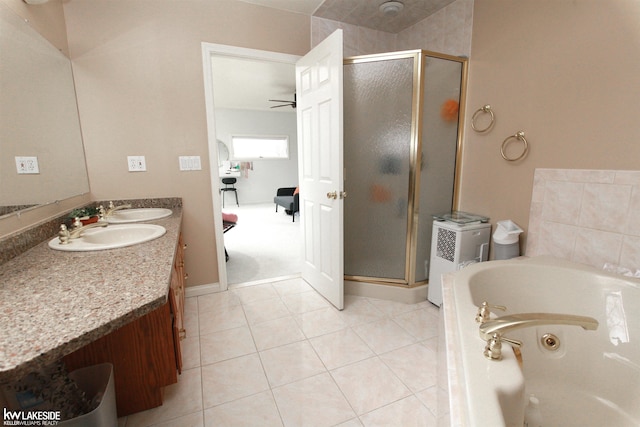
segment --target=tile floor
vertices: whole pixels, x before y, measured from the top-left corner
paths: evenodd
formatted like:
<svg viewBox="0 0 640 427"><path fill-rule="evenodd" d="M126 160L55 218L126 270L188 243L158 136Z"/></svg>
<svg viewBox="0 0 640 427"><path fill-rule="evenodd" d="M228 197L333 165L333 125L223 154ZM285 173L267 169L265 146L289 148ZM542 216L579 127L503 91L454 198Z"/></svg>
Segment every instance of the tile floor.
<svg viewBox="0 0 640 427"><path fill-rule="evenodd" d="M149 426L377 426L386 425L409 426L437 426L436 357L438 333L438 309L427 301L412 305L355 296L345 296L345 309L339 312L321 297L300 278L281 281L251 286L230 287L229 291L186 299L185 311L187 338L183 340L183 371L177 384L166 387L164 406L118 419L120 427Z"/></svg>

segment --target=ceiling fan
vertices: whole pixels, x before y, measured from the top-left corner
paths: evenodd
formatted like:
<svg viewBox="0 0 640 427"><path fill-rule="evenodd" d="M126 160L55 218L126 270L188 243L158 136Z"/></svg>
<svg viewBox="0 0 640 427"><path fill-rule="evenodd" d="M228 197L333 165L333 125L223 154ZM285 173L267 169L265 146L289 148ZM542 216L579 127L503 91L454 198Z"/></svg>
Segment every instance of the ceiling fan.
<svg viewBox="0 0 640 427"><path fill-rule="evenodd" d="M277 108L290 106L291 108L295 109L297 104L296 101L296 93L294 93L293 96L293 101L287 100L285 100L269 99L270 102L277 102L282 103L284 104L276 105L269 108Z"/></svg>

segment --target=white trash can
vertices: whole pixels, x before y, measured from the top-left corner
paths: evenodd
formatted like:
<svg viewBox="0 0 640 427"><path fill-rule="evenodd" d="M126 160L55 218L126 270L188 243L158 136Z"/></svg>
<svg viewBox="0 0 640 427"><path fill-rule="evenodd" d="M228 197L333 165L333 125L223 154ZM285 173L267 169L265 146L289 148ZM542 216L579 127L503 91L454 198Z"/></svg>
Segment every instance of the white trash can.
<svg viewBox="0 0 640 427"><path fill-rule="evenodd" d="M506 260L520 256L519 239L519 235L524 231L516 224L510 220L504 220L496 222L496 229L493 234L494 250L494 260Z"/></svg>
<svg viewBox="0 0 640 427"><path fill-rule="evenodd" d="M113 373L113 366L109 363L104 363L75 370L69 373L69 377L75 381L80 389L91 399L100 399L100 403L95 409L88 413L59 423L56 425L67 427L117 427L118 424Z"/></svg>

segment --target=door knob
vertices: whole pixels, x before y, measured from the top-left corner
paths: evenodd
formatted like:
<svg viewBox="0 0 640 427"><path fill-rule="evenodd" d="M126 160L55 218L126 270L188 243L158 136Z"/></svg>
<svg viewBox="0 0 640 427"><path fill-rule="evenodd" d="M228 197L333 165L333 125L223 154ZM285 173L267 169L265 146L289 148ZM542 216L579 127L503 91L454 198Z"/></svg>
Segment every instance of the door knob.
<svg viewBox="0 0 640 427"><path fill-rule="evenodd" d="M341 191L339 195L340 199L345 199L347 196L347 192L345 191Z"/></svg>
<svg viewBox="0 0 640 427"><path fill-rule="evenodd" d="M327 194L327 198L330 199L337 199L338 196L336 191L332 191L334 192L328 192Z"/></svg>

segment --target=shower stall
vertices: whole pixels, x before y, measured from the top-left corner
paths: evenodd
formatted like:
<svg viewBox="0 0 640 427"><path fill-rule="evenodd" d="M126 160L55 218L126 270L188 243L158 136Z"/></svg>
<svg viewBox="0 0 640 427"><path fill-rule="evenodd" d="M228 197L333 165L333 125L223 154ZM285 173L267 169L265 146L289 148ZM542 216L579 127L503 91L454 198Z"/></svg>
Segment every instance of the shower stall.
<svg viewBox="0 0 640 427"><path fill-rule="evenodd" d="M344 207L344 271L346 280L412 287L427 283L430 256L433 215L456 209L457 189L460 168L463 114L467 71L467 59L420 50L407 51L354 57L344 60L344 140L345 190L348 194Z"/></svg>

